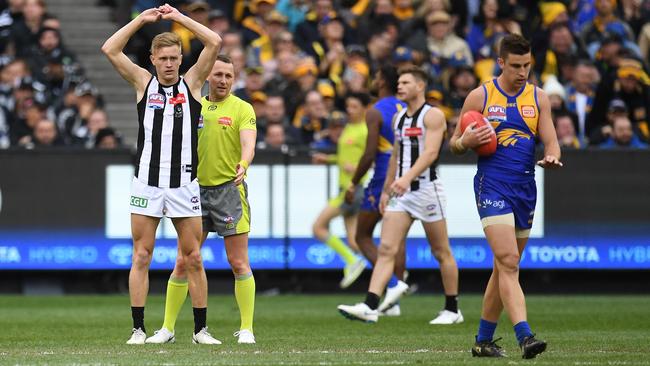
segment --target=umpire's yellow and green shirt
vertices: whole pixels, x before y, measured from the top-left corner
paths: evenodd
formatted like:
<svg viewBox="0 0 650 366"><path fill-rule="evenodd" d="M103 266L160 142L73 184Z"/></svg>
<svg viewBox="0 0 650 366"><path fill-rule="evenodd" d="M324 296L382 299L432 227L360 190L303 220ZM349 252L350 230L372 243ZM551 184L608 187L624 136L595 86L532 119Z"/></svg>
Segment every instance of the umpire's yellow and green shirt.
<svg viewBox="0 0 650 366"><path fill-rule="evenodd" d="M205 96L201 100L202 107L198 133L198 153L199 157L198 172L198 178L200 186L216 186L234 180L236 176L236 166L241 158L240 130L256 130L256 117L252 105L236 96L231 94L220 102L211 102Z"/></svg>

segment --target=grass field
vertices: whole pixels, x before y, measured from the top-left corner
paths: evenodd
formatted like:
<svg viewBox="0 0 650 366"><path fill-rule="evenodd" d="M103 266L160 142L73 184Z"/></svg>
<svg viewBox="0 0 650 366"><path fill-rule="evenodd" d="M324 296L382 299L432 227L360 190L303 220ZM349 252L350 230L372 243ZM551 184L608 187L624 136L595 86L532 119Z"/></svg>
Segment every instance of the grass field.
<svg viewBox="0 0 650 366"><path fill-rule="evenodd" d="M346 320L335 310L336 304L358 302L363 295L312 295L284 296L261 297L257 298L255 332L258 345L238 345L232 334L238 328L239 316L232 296L212 296L209 301L208 324L213 335L225 343L219 346L201 346L191 344L192 317L188 300L177 324L177 343L166 345L128 346L124 344L130 333L130 312L127 296L0 297L0 365L58 365L62 364L91 365L399 365L429 364L450 365L462 364L537 365L631 365L650 364L650 296L528 296L529 318L534 331L549 343L548 351L534 360L521 360L510 323L504 316L496 332L510 357L498 360L476 359L469 354L479 315L480 296L462 296L460 304L466 320L464 324L452 326L432 326L427 323L439 309L443 301L442 296L412 295L402 301L402 318L382 318L374 325ZM150 334L162 323L163 297L152 296L146 310L146 325Z"/></svg>

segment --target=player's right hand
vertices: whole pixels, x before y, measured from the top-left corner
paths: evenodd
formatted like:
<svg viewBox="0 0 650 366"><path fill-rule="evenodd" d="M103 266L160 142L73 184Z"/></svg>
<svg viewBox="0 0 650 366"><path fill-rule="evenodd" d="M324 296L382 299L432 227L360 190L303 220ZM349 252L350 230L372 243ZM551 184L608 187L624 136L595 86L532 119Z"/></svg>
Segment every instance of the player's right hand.
<svg viewBox="0 0 650 366"><path fill-rule="evenodd" d="M159 8L151 8L145 10L139 14L139 17L146 23L153 23L161 19L162 18L162 14Z"/></svg>
<svg viewBox="0 0 650 366"><path fill-rule="evenodd" d="M353 203L357 187L355 185L351 184L350 185L346 190L345 194L344 199L346 203L351 204Z"/></svg>
<svg viewBox="0 0 650 366"><path fill-rule="evenodd" d="M384 215L385 209L387 205L390 198L389 194L385 192L382 192L379 204L379 211L381 215Z"/></svg>
<svg viewBox="0 0 650 366"><path fill-rule="evenodd" d="M324 164L328 162L328 155L323 153L314 153L312 156L312 163L315 164Z"/></svg>
<svg viewBox="0 0 650 366"><path fill-rule="evenodd" d="M463 146L468 149L472 149L479 146L489 142L491 138L493 131L491 127L486 125L478 128L474 128L477 123L473 122L467 126L461 137Z"/></svg>
<svg viewBox="0 0 650 366"><path fill-rule="evenodd" d="M162 19L175 21L182 15L179 10L178 10L172 6L166 3L158 8L162 15Z"/></svg>

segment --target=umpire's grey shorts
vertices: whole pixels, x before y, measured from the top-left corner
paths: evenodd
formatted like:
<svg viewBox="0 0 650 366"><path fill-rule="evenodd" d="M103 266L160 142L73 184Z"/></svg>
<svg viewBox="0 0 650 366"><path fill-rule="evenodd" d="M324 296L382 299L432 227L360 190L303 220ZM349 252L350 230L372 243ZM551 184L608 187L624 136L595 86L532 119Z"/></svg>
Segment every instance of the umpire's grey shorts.
<svg viewBox="0 0 650 366"><path fill-rule="evenodd" d="M216 186L201 186L200 191L202 211L202 223L204 232L214 232L223 237L239 234L248 233L250 230L250 208L247 196L247 185L244 181L239 185L235 185L232 181Z"/></svg>

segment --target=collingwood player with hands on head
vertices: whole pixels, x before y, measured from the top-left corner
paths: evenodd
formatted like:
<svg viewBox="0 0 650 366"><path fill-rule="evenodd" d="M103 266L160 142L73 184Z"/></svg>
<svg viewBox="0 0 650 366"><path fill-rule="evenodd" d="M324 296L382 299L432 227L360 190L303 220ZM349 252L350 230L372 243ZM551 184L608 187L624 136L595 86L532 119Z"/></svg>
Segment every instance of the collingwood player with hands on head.
<svg viewBox="0 0 650 366"><path fill-rule="evenodd" d="M201 208L199 186L197 178L198 161L197 146L198 141L197 132L201 108L201 89L217 57L221 42L220 36L183 14L173 7L166 4L156 8L147 9L111 36L102 46L102 50L119 74L134 87L136 94L139 128L137 146L137 164L131 188L131 222L133 241L133 255L129 281L129 289L134 331L126 344L145 344L146 332L144 324L144 310L149 286L148 271L154 247L156 229L163 215L170 218L178 234L179 257L186 265L195 323L192 339L193 343L220 344L208 333L206 324L207 304L207 280L200 253L201 233ZM190 30L204 45L197 61L183 77L178 74L182 58L180 37L165 31L152 39L150 59L155 68L155 75L151 75L146 69L133 63L122 51L128 41L143 25L167 19L176 22Z"/></svg>

